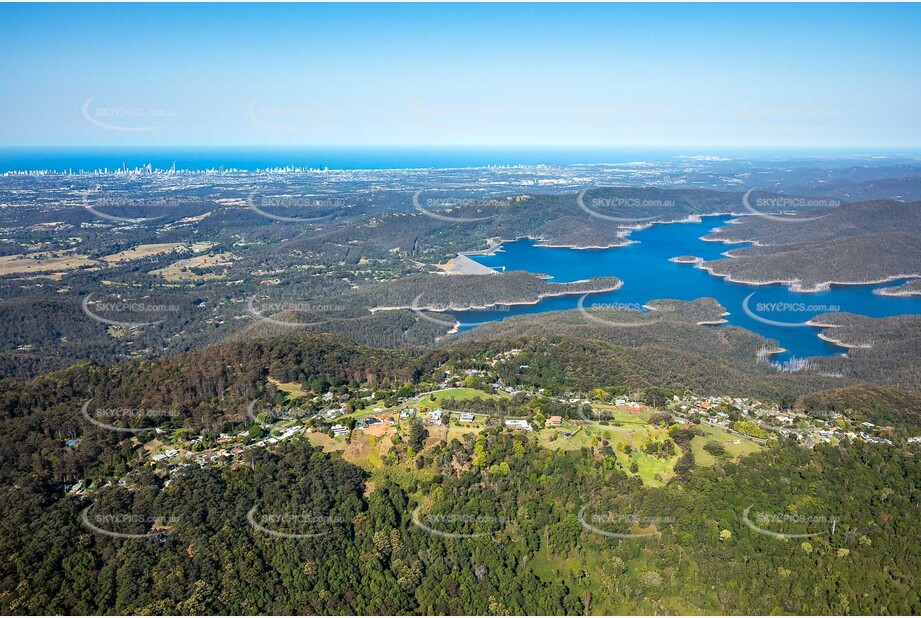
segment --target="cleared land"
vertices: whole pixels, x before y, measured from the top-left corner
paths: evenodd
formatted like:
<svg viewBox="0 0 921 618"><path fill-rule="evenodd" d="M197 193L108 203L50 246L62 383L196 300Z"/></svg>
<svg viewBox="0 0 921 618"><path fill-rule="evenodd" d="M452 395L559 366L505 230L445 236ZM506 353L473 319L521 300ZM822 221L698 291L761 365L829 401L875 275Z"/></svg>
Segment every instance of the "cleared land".
<svg viewBox="0 0 921 618"><path fill-rule="evenodd" d="M481 390L470 388L452 388L434 392L430 394L422 396L417 403L431 407L443 406L445 401L452 399L460 401L469 400L480 398L487 400L509 399L510 397L506 392L499 391L494 395Z"/></svg>
<svg viewBox="0 0 921 618"><path fill-rule="evenodd" d="M140 259L174 251L179 248L184 247L185 243L161 243L157 244L140 244L142 245L100 258L108 264L117 264L138 259Z"/></svg>
<svg viewBox="0 0 921 618"><path fill-rule="evenodd" d="M153 270L149 274L162 277L168 281L194 281L220 279L223 275L208 273L203 275L196 273L193 269L202 269L231 264L235 256L229 253L220 253L218 254L196 256L179 260L163 268Z"/></svg>
<svg viewBox="0 0 921 618"><path fill-rule="evenodd" d="M29 254L20 254L0 256L0 276L14 274L25 274L66 271L95 265L99 263L85 255L77 254L70 251L62 251L58 252L41 252Z"/></svg>

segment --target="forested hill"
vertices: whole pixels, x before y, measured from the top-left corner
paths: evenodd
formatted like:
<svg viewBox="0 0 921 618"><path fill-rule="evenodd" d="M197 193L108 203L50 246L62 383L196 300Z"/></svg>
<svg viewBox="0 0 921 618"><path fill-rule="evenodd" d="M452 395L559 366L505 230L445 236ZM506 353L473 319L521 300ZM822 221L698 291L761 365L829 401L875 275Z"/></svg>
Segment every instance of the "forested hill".
<svg viewBox="0 0 921 618"><path fill-rule="evenodd" d="M918 487L920 457L872 445L821 446L814 451L783 444L743 462L693 470L668 488L645 488L627 478L603 453L539 449L529 437L493 431L476 440L441 442L423 453L413 479L379 480L372 489L359 468L299 443L251 454L247 466L193 469L167 487L149 472L97 493L93 501L47 493L28 485L4 483L0 525L0 608L11 614L401 614L544 615L718 613L733 614L915 614L921 611L921 555L914 540L921 536ZM120 539L96 533L80 522L86 517L122 534L150 535ZM775 536L756 532L749 524L775 529ZM270 522L273 535L247 523ZM433 534L431 525L459 536ZM777 531L810 536L784 538ZM430 523L427 529L414 522L414 516Z"/></svg>
<svg viewBox="0 0 921 618"><path fill-rule="evenodd" d="M911 540L921 537L920 459L917 447L850 442L807 449L792 440L771 441L762 452L739 459L691 448L698 427L669 425L669 448L682 450L669 483L652 487L627 472L615 453L617 426L599 425L597 437L578 448L556 448L534 433L511 433L498 422L468 434L424 435L413 429L387 466L367 457L359 468L338 452L322 452L303 437L242 451L231 463L177 468L168 475L144 453L164 438L154 431L137 438L98 427L81 418L81 405L91 398L110 408L167 409L176 414L156 425L171 437L259 430L245 407L250 399L285 402L282 381L335 398L363 386L392 398L435 389L447 372L487 366L506 384L543 392L539 405L578 418L571 405L547 397L602 388L667 392L666 388L759 392L789 400L805 392L800 404L815 412L865 405L858 389L812 392L816 378L746 369L729 353L717 361L696 352L581 338L576 331L568 336L469 340L426 351L375 349L329 335L306 335L229 344L157 360L101 366L86 363L23 382L6 381L0 395L0 547L0 611L12 614L505 614L804 613L913 614L921 611L921 550ZM680 329L713 311L706 305L674 309L666 327ZM905 401L889 390L876 420L887 421ZM93 486L81 494L67 490L77 479Z"/></svg>

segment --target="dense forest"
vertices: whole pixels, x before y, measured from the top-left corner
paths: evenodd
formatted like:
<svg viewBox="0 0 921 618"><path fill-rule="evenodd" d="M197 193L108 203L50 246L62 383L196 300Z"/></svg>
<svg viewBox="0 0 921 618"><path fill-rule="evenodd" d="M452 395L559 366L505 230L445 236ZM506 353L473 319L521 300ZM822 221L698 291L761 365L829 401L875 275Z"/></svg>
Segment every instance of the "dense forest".
<svg viewBox="0 0 921 618"><path fill-rule="evenodd" d="M514 349L514 360L493 367L503 380L556 393L603 385L620 392L643 386L652 403L669 392L650 383L690 388L718 382L719 369L676 367L672 373L653 363L655 351L563 338L464 343L425 352L368 348L331 336L305 335L224 345L156 361L137 361L104 367L86 363L25 382L6 382L0 402L1 492L0 544L7 559L0 568L0 605L4 613L217 614L253 613L350 614L551 614L671 613L912 614L921 610L918 576L921 571L921 453L918 449L847 441L808 449L792 440L773 441L766 450L735 461L708 445L717 463L699 467L688 444L695 431L674 424L661 448L679 456L674 478L661 488L648 486L622 468L608 439L577 450L554 449L491 422L480 432L445 441L414 429L373 475L335 453L325 453L302 438L248 453L231 465L191 466L168 480L138 457L141 443L80 421L80 403L94 397L113 405L163 407L178 411L164 428L227 431L252 427L244 403L254 397L270 398L267 376L308 385L320 392L361 385L410 394L430 389L445 365L459 372ZM875 420L917 428L914 401L892 390L865 391L853 387L804 396L796 405L819 412L866 407ZM544 413L576 417L574 406L539 401ZM94 491L76 495L66 490L75 480L93 484ZM523 404L514 398L501 403L497 412L522 412ZM751 379L754 387L773 388L767 375ZM450 405L482 412L477 400ZM670 424L670 416L658 415L649 422Z"/></svg>
<svg viewBox="0 0 921 618"><path fill-rule="evenodd" d="M0 544L7 559L0 568L0 599L4 613L231 614L241 613L362 614L535 614L672 613L915 614L921 607L917 577L921 571L918 455L859 443L808 450L786 443L740 462L689 471L666 488L646 488L629 478L600 451L564 452L538 448L525 436L490 430L471 440L440 443L420 454L415 475L397 475L370 488L361 469L299 442L251 457L248 465L193 470L165 487L150 473L142 473L128 485L102 489L92 504L32 484L26 471L17 484L4 483ZM814 536L786 539L753 532L744 518L752 505L776 532ZM85 527L82 516L111 532L149 535L142 538L113 538ZM612 538L581 525L580 520L599 530L634 538ZM834 532L815 522L824 517L834 519ZM281 534L269 534L247 523L248 515L263 527Z"/></svg>

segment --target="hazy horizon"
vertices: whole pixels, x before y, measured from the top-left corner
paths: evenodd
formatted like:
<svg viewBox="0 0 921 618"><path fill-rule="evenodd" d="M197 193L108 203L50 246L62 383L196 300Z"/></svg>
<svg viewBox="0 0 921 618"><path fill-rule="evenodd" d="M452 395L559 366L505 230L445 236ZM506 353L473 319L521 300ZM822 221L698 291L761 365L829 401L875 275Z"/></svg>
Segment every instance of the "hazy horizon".
<svg viewBox="0 0 921 618"><path fill-rule="evenodd" d="M902 149L921 145L921 129L915 104L921 94L916 70L921 62L921 45L914 35L921 19L918 5L634 5L630 4L452 5L109 5L0 5L0 54L12 60L0 66L0 80L6 95L0 102L0 147L181 147L424 147Z"/></svg>

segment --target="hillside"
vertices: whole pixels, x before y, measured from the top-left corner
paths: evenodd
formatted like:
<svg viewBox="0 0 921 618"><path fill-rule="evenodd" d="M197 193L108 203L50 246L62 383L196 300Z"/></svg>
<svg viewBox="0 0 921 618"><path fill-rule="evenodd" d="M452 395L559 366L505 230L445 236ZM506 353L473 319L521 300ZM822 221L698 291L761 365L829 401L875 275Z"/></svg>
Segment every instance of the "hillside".
<svg viewBox="0 0 921 618"><path fill-rule="evenodd" d="M895 233L881 233L846 237L806 244L743 248L731 252L731 257L702 263L701 267L716 276L725 277L732 281L757 284L786 283L798 291L812 291L824 289L831 283L872 283L921 274L921 234Z"/></svg>

